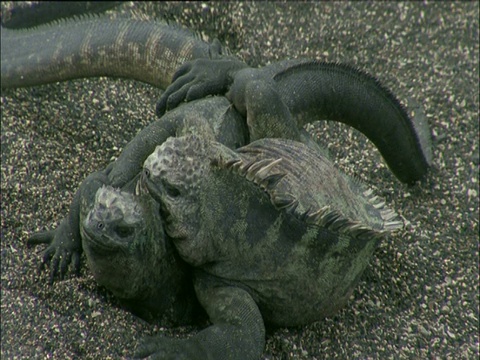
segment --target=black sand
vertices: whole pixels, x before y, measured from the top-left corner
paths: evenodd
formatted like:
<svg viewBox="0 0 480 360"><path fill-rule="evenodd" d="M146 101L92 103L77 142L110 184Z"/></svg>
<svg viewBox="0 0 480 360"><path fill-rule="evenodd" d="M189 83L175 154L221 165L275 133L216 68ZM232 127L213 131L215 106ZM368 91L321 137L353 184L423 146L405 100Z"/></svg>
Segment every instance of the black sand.
<svg viewBox="0 0 480 360"><path fill-rule="evenodd" d="M165 15L210 38L217 37L251 64L265 64L279 59L303 57L354 64L376 76L406 103L411 99L422 104L435 138L433 168L425 182L410 188L399 183L388 170L375 149L368 141L342 126L322 123L312 129L329 148L343 170L360 177L388 201L407 221L407 229L385 241L377 251L347 307L333 317L302 328L276 330L268 336L264 359L364 359L368 358L423 359L477 359L479 355L478 297L479 147L479 71L478 2L332 3L209 3L207 7L198 2L189 4L134 4L140 13ZM145 323L117 306L114 299L97 286L85 267L78 278L73 277L49 287L46 274L36 275L42 249L26 248L25 241L33 232L54 227L65 214L77 186L86 175L105 166L140 129L153 119L158 90L137 82L107 79L94 79L2 92L1 104L1 359L116 359L130 356L139 339L154 332L182 337L199 329L193 328L167 329Z"/></svg>

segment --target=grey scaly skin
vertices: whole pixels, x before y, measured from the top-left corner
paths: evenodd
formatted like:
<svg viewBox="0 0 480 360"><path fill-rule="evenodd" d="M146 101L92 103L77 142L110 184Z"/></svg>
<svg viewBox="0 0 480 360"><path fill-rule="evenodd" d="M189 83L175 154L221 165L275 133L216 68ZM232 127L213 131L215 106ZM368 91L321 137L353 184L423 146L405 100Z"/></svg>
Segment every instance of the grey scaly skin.
<svg viewBox="0 0 480 360"><path fill-rule="evenodd" d="M353 181L336 169L330 161L302 143L284 139L262 139L234 151L219 143L192 136L168 139L147 158L137 192L145 196L145 190L159 203L165 231L183 261L192 267L195 294L213 324L188 340L174 340L162 337L147 340L138 348L137 357L155 355L159 358L218 359L258 359L263 351L265 339L264 322L276 326L296 326L310 323L333 314L346 303L381 238L387 233L402 226L395 213L357 181ZM147 218L157 215L146 212L140 217ZM147 262L142 267L152 267Z"/></svg>
<svg viewBox="0 0 480 360"><path fill-rule="evenodd" d="M2 27L1 36L1 89L33 86L73 79L103 76L128 78L144 82L164 90L169 84L177 68L187 61L199 58L215 57L228 51L222 48L216 40L211 45L202 41L187 30L170 26L160 22L138 20L126 18L111 19L103 15L68 19L62 19L50 24L44 24L28 29L10 29Z"/></svg>
<svg viewBox="0 0 480 360"><path fill-rule="evenodd" d="M295 123L303 108L291 100L288 107L272 88L270 79L265 83L261 77L249 85L234 91L230 88L229 94L236 93L232 100L248 98L247 125L239 114L224 97L205 98L179 106L145 128L128 144L118 158L108 169L105 183L121 189L134 180L141 170L142 165L148 155L152 153L156 146L162 143L170 136L179 136L193 133L209 139L214 139L234 149L247 143L252 139L267 137L280 137L303 141L318 149L313 141ZM79 255L82 251L79 220L79 202L81 197L77 194L74 198L68 216L55 231L36 234L31 238L30 244L46 243L50 244L45 252L43 262L50 265L52 282L58 272L61 278L66 272L69 263L73 261L75 270L79 268ZM377 106L372 108L388 108L392 110L391 122L398 125L400 130L407 129L399 139L410 139L400 143L398 148L408 152L411 145L418 149L416 133L407 125L410 120L398 102L393 102L391 97L379 97ZM349 83L361 89L363 93L384 91L372 78L352 68L339 65L327 65L314 63L318 68L319 76L336 69L340 69L339 74L346 77L350 72L358 76L354 77L363 81ZM231 69L218 67L213 82L222 86L230 77ZM265 67L264 73L271 75L274 70L280 73L289 67L289 61ZM296 84L295 77L288 77L278 83L287 88ZM412 156L409 160L414 164L423 162L424 157ZM364 120L370 126L369 120L383 120L380 114ZM332 86L342 77L329 77ZM231 60L222 60L230 67ZM167 91L165 98L170 98L172 94ZM359 113L362 109L362 104L352 103L359 106ZM364 86L364 78L371 81ZM384 146L380 150L386 151L390 148ZM332 105L319 101L327 107ZM388 99L388 107L383 103ZM234 68L242 66L237 63ZM318 118L312 117L312 122ZM247 95L241 96L242 91ZM291 112L290 109L300 112Z"/></svg>

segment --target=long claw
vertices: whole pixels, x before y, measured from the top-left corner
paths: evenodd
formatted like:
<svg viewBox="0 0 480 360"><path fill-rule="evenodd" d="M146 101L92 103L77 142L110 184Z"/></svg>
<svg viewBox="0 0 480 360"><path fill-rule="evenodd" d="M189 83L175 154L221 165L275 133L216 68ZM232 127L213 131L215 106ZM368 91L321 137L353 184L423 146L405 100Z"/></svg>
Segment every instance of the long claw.
<svg viewBox="0 0 480 360"><path fill-rule="evenodd" d="M184 100L191 82L195 80L195 77L191 74L188 73L178 77L166 90L161 97L157 103L156 108L156 113L159 118L168 110L175 108L180 102Z"/></svg>
<svg viewBox="0 0 480 360"><path fill-rule="evenodd" d="M53 249L50 247L49 247L43 252L42 261L40 267L42 270L48 265L50 264L51 260L54 255L54 249Z"/></svg>
<svg viewBox="0 0 480 360"><path fill-rule="evenodd" d="M58 256L54 255L51 261L50 266L50 279L49 277L50 284L53 284L55 277L58 271L59 263L60 260Z"/></svg>
<svg viewBox="0 0 480 360"><path fill-rule="evenodd" d="M173 77L171 82L174 83L177 79L190 72L193 64L194 63L188 62L180 66L180 67L175 73Z"/></svg>
<svg viewBox="0 0 480 360"><path fill-rule="evenodd" d="M213 92L210 87L206 87L203 83L197 84L199 83L191 85L187 92L185 98L186 102L191 101L197 99L203 98L209 95Z"/></svg>
<svg viewBox="0 0 480 360"><path fill-rule="evenodd" d="M78 253L74 252L72 255L72 258L73 270L76 276L78 276L80 272L80 256Z"/></svg>
<svg viewBox="0 0 480 360"><path fill-rule="evenodd" d="M27 245L32 246L34 246L40 244L50 244L52 241L54 237L55 231L51 230L52 231L47 231L41 232L34 234L28 239L27 240Z"/></svg>
<svg viewBox="0 0 480 360"><path fill-rule="evenodd" d="M62 256L60 260L59 273L61 279L63 279L67 271L71 256L68 252L65 252Z"/></svg>

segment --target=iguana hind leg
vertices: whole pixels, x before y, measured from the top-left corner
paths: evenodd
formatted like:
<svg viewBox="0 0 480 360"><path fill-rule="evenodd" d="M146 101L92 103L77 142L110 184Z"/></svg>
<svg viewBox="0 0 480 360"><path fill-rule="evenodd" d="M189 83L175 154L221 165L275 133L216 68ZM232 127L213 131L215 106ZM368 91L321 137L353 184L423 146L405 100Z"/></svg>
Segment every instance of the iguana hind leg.
<svg viewBox="0 0 480 360"><path fill-rule="evenodd" d="M261 80L248 81L245 86L244 99L240 100L244 103L246 110L246 115L250 136L250 140L253 141L263 138L284 138L299 141L301 141L301 136L296 123L289 110L273 87L267 81Z"/></svg>
<svg viewBox="0 0 480 360"><path fill-rule="evenodd" d="M152 356L154 358L201 360L206 359L222 359L237 360L260 359L265 345L265 328L261 314L255 302L248 292L240 288L231 286L221 286L209 278L196 284L195 289L199 300L207 312L213 325L201 331L193 337L186 339L174 339L163 337L148 338L138 347L135 357L142 357Z"/></svg>
<svg viewBox="0 0 480 360"><path fill-rule="evenodd" d="M242 99L236 98L235 101L241 101L246 110L247 123L251 142L264 138L279 138L288 139L301 142L313 149L323 156L330 158L328 150L320 147L320 146L305 129L298 127L296 121L280 96L274 88L272 83L265 80L252 80L248 79Z"/></svg>

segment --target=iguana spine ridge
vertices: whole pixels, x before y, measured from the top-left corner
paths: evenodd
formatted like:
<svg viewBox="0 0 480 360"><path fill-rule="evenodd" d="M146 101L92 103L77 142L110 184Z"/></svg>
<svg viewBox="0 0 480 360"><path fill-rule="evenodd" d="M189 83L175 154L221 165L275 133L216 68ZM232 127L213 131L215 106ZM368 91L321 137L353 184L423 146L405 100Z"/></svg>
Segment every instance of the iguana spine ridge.
<svg viewBox="0 0 480 360"><path fill-rule="evenodd" d="M348 218L338 210L333 210L329 204L319 209L310 209L303 213L296 212L299 202L294 195L282 193L278 194L276 190L277 183L286 175L275 171L275 166L281 163L283 159L281 157L276 159L267 158L256 161L245 161L242 159L235 159L221 163L223 167L232 171L254 183L267 192L273 205L277 208L293 215L300 219L304 219L307 223L328 229L336 232L343 233L358 239L381 238L387 233L403 227L403 222L394 220L398 217L396 212L387 207L385 201L377 196L370 190L363 191L363 194L368 202L379 211L381 217L384 221L382 229L375 229L360 222Z"/></svg>

